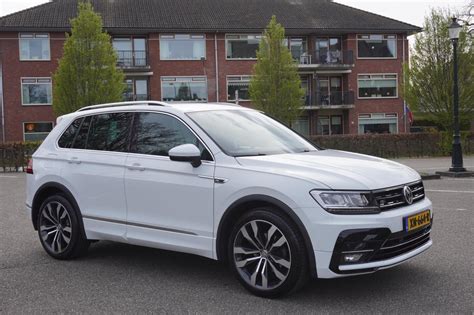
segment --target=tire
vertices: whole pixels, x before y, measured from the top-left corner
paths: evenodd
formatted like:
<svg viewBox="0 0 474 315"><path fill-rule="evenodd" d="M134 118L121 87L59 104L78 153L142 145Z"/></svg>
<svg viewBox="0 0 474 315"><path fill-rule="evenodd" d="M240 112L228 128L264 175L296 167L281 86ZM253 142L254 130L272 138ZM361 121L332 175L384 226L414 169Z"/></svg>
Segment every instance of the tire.
<svg viewBox="0 0 474 315"><path fill-rule="evenodd" d="M89 246L90 242L86 239L81 227L77 210L72 205L65 196L58 194L48 197L42 204L38 216L37 222L39 239L45 251L54 258L64 260L75 258L85 254Z"/></svg>
<svg viewBox="0 0 474 315"><path fill-rule="evenodd" d="M233 273L244 287L253 294L261 297L274 298L295 292L305 284L308 278L308 261L303 239L296 225L288 218L271 208L257 208L244 214L233 228L228 244L228 259L230 267Z"/></svg>

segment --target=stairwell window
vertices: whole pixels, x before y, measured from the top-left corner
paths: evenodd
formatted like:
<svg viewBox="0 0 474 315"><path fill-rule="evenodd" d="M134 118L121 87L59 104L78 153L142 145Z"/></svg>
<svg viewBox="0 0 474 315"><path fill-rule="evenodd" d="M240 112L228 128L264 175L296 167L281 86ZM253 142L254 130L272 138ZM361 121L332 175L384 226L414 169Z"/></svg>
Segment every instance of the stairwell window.
<svg viewBox="0 0 474 315"><path fill-rule="evenodd" d="M20 58L21 61L50 61L50 41L49 34L31 33L20 33L19 36Z"/></svg>
<svg viewBox="0 0 474 315"><path fill-rule="evenodd" d="M358 95L359 99L378 98L398 98L398 93L397 89L398 85L397 76L396 74L365 74L361 75L358 75Z"/></svg>
<svg viewBox="0 0 474 315"><path fill-rule="evenodd" d="M260 42L262 38L262 35L242 35L226 34L226 55L227 59L256 59L256 53Z"/></svg>
<svg viewBox="0 0 474 315"><path fill-rule="evenodd" d="M52 101L52 82L51 78L21 78L22 100L22 105L51 105Z"/></svg>
<svg viewBox="0 0 474 315"><path fill-rule="evenodd" d="M377 59L380 58L384 58L388 59L397 57L397 39L396 35L358 35L357 39L358 49L358 58L366 58L368 59L373 58Z"/></svg>
<svg viewBox="0 0 474 315"><path fill-rule="evenodd" d="M160 60L201 60L206 58L205 35L185 34L164 34L160 36Z"/></svg>

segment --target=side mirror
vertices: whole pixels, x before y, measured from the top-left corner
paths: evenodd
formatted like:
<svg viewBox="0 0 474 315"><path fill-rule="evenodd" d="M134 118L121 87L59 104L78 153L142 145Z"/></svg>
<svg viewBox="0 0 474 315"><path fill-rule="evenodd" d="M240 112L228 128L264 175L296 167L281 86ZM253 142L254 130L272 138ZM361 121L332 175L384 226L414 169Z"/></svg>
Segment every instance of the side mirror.
<svg viewBox="0 0 474 315"><path fill-rule="evenodd" d="M193 167L199 167L201 164L201 153L199 149L193 144L184 144L175 147L169 150L168 155L169 153L169 158L173 161L190 162Z"/></svg>

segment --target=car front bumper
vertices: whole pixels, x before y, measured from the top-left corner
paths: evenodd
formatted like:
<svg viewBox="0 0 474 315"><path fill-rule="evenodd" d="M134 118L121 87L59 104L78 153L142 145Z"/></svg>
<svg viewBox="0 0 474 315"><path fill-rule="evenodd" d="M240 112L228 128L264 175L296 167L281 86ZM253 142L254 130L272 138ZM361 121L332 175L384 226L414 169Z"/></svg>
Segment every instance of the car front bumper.
<svg viewBox="0 0 474 315"><path fill-rule="evenodd" d="M432 203L428 198L424 199L411 205L398 208L371 215L338 215L328 214L314 215L318 210L314 209L310 218L312 224L309 233L313 244L318 278L333 278L373 272L395 266L422 253L432 246L430 235L433 219ZM404 231L404 218L421 212L430 209L431 225L409 232ZM358 253L361 257L352 261L345 261L345 255L353 254L357 257Z"/></svg>

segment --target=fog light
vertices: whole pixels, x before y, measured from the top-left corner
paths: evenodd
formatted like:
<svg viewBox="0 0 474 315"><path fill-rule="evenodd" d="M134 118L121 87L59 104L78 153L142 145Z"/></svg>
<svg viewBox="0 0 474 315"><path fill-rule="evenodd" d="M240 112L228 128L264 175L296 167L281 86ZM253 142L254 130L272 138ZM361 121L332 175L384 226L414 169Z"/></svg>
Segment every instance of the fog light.
<svg viewBox="0 0 474 315"><path fill-rule="evenodd" d="M348 263L352 263L357 262L362 258L363 254L361 253L355 253L351 254L345 254L343 258L344 262Z"/></svg>

